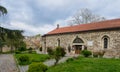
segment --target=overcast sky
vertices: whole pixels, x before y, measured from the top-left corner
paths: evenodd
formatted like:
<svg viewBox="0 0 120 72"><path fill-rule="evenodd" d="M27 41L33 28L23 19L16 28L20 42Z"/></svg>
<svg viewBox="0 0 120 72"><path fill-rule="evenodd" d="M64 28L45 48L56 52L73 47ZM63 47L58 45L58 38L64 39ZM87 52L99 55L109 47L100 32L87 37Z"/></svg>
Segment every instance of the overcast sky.
<svg viewBox="0 0 120 72"><path fill-rule="evenodd" d="M2 22L2 26L7 28L14 29L25 30L24 35L29 35L44 34L56 28L56 24L60 24L60 26L66 26L71 19L71 18L76 12L78 10L82 8L86 8L90 9L93 13L97 14L106 18L109 19L119 18L120 16L120 0L0 0L0 5L1 5L7 8L8 12L8 15L5 17L1 17L0 20L1 24Z"/></svg>

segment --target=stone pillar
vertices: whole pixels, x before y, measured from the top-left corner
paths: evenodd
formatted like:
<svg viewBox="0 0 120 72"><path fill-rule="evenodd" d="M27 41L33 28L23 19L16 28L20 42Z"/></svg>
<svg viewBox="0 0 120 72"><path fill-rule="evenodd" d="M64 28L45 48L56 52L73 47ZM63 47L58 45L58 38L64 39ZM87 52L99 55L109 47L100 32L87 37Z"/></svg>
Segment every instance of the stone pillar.
<svg viewBox="0 0 120 72"><path fill-rule="evenodd" d="M82 45L82 50L84 50L84 45Z"/></svg>
<svg viewBox="0 0 120 72"><path fill-rule="evenodd" d="M42 44L42 53L45 53L46 55L46 45L44 41Z"/></svg>

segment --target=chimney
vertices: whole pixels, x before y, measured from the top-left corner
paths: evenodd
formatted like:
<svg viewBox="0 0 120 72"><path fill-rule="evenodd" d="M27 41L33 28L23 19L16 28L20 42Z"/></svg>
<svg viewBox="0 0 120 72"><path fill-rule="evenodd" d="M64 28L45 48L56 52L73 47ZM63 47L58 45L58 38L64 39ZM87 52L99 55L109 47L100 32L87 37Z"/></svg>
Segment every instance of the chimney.
<svg viewBox="0 0 120 72"><path fill-rule="evenodd" d="M59 29L59 24L57 24L57 29Z"/></svg>

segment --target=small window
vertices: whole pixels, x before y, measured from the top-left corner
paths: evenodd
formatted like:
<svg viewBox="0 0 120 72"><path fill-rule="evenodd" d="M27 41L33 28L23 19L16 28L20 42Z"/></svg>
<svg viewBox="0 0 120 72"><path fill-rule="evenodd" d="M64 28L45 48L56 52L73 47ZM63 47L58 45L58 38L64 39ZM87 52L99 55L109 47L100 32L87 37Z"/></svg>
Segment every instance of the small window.
<svg viewBox="0 0 120 72"><path fill-rule="evenodd" d="M60 46L60 39L58 37L57 41L58 39L58 46Z"/></svg>
<svg viewBox="0 0 120 72"><path fill-rule="evenodd" d="M104 38L104 47L105 49L108 48L108 38Z"/></svg>

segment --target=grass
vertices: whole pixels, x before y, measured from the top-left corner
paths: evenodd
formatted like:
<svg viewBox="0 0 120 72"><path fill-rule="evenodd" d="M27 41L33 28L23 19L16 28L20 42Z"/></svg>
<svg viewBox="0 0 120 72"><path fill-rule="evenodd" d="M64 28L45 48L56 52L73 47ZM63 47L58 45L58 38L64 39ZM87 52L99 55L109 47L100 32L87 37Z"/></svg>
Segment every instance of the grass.
<svg viewBox="0 0 120 72"><path fill-rule="evenodd" d="M97 58L78 58L78 59L68 62L63 63L56 66L50 67L47 72L120 72L120 59L111 59Z"/></svg>
<svg viewBox="0 0 120 72"><path fill-rule="evenodd" d="M15 57L17 60L19 64L19 60L18 60L20 56L25 56L25 55L29 57L30 58L30 62L27 64L31 64L33 62L42 62L50 58L49 55L43 54L15 54Z"/></svg>

